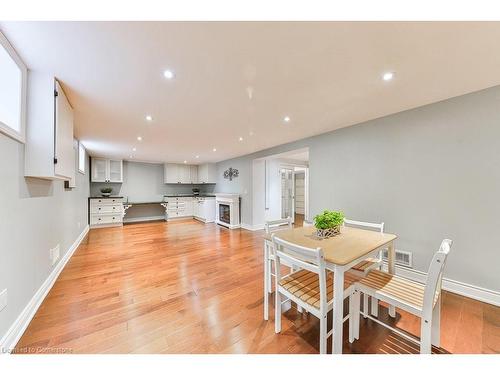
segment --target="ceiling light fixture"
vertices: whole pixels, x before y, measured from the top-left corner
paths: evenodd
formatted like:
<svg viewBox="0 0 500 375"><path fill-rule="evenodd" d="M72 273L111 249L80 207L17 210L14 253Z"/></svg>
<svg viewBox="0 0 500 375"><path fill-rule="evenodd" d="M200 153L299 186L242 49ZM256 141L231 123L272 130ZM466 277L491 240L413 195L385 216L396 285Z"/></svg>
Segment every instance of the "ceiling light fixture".
<svg viewBox="0 0 500 375"><path fill-rule="evenodd" d="M394 75L394 73L392 72L387 72L385 73L384 73L382 77L384 81L389 81L393 79Z"/></svg>
<svg viewBox="0 0 500 375"><path fill-rule="evenodd" d="M163 74L165 78L170 80L171 79L175 76L174 75L172 71L170 70L165 70Z"/></svg>
<svg viewBox="0 0 500 375"><path fill-rule="evenodd" d="M146 120L148 121L152 121L153 119L151 115L146 115Z"/></svg>
<svg viewBox="0 0 500 375"><path fill-rule="evenodd" d="M291 121L290 117L289 116L285 116L283 120L286 124L287 123Z"/></svg>
<svg viewBox="0 0 500 375"><path fill-rule="evenodd" d="M140 136L138 136L137 139L138 141L142 141L142 137Z"/></svg>

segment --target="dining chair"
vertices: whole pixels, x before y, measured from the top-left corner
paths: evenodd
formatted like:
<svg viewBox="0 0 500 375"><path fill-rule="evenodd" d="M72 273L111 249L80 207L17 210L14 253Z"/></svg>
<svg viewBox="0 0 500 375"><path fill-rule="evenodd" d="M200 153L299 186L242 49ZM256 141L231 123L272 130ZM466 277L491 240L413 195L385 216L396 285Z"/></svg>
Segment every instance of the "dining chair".
<svg viewBox="0 0 500 375"><path fill-rule="evenodd" d="M415 339L404 332L388 325L369 315L369 318L402 336L420 345L420 354L430 354L432 345L440 347L440 322L442 277L447 258L452 245L452 240L444 239L441 244L439 249L435 254L429 266L426 283L422 284L409 279L394 275L378 270L372 270L366 276L355 283L352 299L352 314L349 323L349 340L352 344L355 339L359 339L359 304L360 292L397 307L421 318L420 340Z"/></svg>
<svg viewBox="0 0 500 375"><path fill-rule="evenodd" d="M364 276L373 269L380 269L383 260L382 255L382 249L378 254L378 258L368 258L360 262L353 266L349 272L354 273L359 276ZM344 219L344 227L346 224L349 226L372 230L376 230L383 234L384 231L384 222L380 223L375 223L352 220L348 219ZM371 298L371 314L378 317L378 302L375 298ZM368 308L368 296L364 295L363 298L363 315L365 318L369 315Z"/></svg>
<svg viewBox="0 0 500 375"><path fill-rule="evenodd" d="M266 239L264 242L264 319L268 321L269 315L269 296L272 292L272 277L276 275L272 271L272 264L274 260L273 250L272 252L273 242ZM292 228L292 222L291 217L287 217L289 218L279 220L267 221L264 226L266 234L270 235L272 233L280 230Z"/></svg>
<svg viewBox="0 0 500 375"><path fill-rule="evenodd" d="M323 252L321 248L308 248L288 242L279 238L278 234L272 234L274 258L276 290L275 297L275 333L281 333L281 306L283 297L289 299L305 310L317 317L320 321L320 353L325 355L328 337L332 335L333 329L327 332L327 313L333 309L334 298L338 298L333 295L333 273L326 270ZM354 290L353 285L358 278L346 274L344 285L344 294L341 298L347 298ZM280 267L283 261L300 270L282 277ZM344 318L344 322L349 318L349 314Z"/></svg>

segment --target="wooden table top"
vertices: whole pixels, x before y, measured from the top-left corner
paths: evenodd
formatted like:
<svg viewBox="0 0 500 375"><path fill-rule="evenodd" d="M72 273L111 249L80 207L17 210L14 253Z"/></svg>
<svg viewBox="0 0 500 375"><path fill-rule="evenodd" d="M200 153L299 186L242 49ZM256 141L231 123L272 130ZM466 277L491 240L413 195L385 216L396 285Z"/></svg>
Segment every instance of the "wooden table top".
<svg viewBox="0 0 500 375"><path fill-rule="evenodd" d="M272 233L286 241L306 247L313 248L321 248L324 254L325 260L329 263L340 265L345 265L396 239L397 235L349 227L342 227L340 235L325 239L320 239L315 236L315 227L301 227L297 228L277 231ZM271 236L267 234L263 237L267 240L271 240Z"/></svg>

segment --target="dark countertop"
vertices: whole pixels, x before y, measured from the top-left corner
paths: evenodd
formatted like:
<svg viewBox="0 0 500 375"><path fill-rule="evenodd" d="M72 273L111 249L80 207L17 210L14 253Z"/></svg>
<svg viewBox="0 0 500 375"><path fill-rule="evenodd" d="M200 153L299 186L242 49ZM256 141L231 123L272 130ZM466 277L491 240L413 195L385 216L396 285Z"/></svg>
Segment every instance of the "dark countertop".
<svg viewBox="0 0 500 375"><path fill-rule="evenodd" d="M174 198L191 197L211 197L215 197L215 195L213 194L201 194L197 195L191 194L173 194L171 195L164 195L164 197L170 198Z"/></svg>
<svg viewBox="0 0 500 375"><path fill-rule="evenodd" d="M107 196L109 197L103 196L92 196L87 199L120 199L125 197L122 196Z"/></svg>

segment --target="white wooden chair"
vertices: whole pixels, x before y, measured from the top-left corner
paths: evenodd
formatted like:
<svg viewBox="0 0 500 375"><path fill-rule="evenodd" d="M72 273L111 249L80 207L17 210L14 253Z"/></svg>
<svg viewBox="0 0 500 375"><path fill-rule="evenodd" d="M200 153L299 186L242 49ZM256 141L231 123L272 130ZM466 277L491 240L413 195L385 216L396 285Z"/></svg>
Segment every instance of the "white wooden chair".
<svg viewBox="0 0 500 375"><path fill-rule="evenodd" d="M369 318L404 337L420 345L420 354L431 354L431 345L440 346L440 327L441 293L442 276L447 257L452 245L452 241L444 238L439 249L434 256L429 267L426 284L422 284L378 270L373 270L365 277L355 283L355 290L350 305L353 309L349 323L349 340L359 339L359 306L360 292L386 302L413 314L421 318L421 334L420 341L395 328L391 327L375 318L369 316Z"/></svg>
<svg viewBox="0 0 500 375"><path fill-rule="evenodd" d="M327 313L333 309L333 299L338 297L333 296L333 273L326 270L322 248L312 249L293 244L279 238L279 233L272 235L274 245L275 269L276 274L275 330L276 334L281 332L281 313L282 296L286 297L307 311L319 318L320 322L320 354L326 354L327 338L333 333L333 329L327 332ZM352 295L354 282L359 279L346 274L344 285L344 294L342 298ZM300 270L283 277L281 276L280 267L283 261ZM349 314L344 320L349 319Z"/></svg>
<svg viewBox="0 0 500 375"><path fill-rule="evenodd" d="M269 296L272 292L272 277L276 275L272 271L272 264L274 260L274 257L272 249L273 245L272 241L266 239L264 242L264 319L267 320L269 319ZM290 217L284 219L269 221L265 222L265 232L269 235L273 232L286 229L292 229L292 221Z"/></svg>
<svg viewBox="0 0 500 375"><path fill-rule="evenodd" d="M349 272L356 274L358 276L366 276L368 272L374 269L380 269L382 262L382 251L380 251L377 258L368 258L360 262L354 266L352 268ZM380 223L374 223L344 219L344 226L346 225L365 229L376 230L383 234L384 231L384 222ZM372 297L371 302L371 314L378 317L378 301ZM363 298L363 315L365 318L369 315L368 308L368 296L364 295Z"/></svg>

